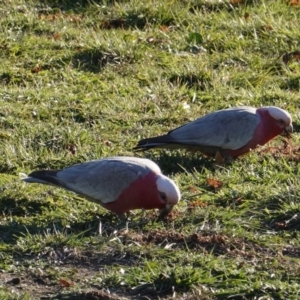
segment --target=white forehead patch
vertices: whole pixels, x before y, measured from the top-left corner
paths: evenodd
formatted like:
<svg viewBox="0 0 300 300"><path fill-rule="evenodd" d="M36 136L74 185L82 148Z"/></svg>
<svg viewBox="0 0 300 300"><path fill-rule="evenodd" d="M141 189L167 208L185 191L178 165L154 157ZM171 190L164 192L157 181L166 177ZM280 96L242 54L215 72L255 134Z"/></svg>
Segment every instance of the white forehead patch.
<svg viewBox="0 0 300 300"><path fill-rule="evenodd" d="M161 192L165 193L167 197L167 203L170 204L175 204L179 202L181 197L180 191L174 181L167 177L161 174L157 179L156 183L158 191Z"/></svg>
<svg viewBox="0 0 300 300"><path fill-rule="evenodd" d="M269 113L274 119L278 120L282 119L286 124L290 124L292 121L291 115L285 110L281 109L282 108L271 106L267 106L269 107L265 107L268 111Z"/></svg>

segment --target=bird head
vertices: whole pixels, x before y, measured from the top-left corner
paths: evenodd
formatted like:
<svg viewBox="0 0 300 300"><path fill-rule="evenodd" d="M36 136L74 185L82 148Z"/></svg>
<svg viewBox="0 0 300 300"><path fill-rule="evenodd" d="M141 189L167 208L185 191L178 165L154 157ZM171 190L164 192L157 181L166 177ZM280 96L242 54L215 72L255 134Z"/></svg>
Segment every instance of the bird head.
<svg viewBox="0 0 300 300"><path fill-rule="evenodd" d="M284 135L288 135L293 132L293 128L291 115L285 110L282 109L278 107L272 106L268 106L270 107L266 107L271 117L277 121L278 126L282 128L282 134Z"/></svg>
<svg viewBox="0 0 300 300"><path fill-rule="evenodd" d="M176 205L180 200L181 196L179 188L177 186L174 181L167 177L161 174L160 174L156 181L156 184L159 196L160 201L165 204L164 208L161 211L161 212L160 216L164 216L171 212L175 204Z"/></svg>

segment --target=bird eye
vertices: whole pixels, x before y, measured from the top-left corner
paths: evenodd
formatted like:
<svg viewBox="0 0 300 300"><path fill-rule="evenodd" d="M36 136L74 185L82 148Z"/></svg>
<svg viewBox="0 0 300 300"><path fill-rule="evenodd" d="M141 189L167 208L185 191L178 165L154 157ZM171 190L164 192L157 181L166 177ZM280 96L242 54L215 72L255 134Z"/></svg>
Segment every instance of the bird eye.
<svg viewBox="0 0 300 300"><path fill-rule="evenodd" d="M284 120L280 119L278 120L279 124L284 126L285 124Z"/></svg>
<svg viewBox="0 0 300 300"><path fill-rule="evenodd" d="M167 195L163 192L158 193L160 194L160 197L163 202L167 202Z"/></svg>

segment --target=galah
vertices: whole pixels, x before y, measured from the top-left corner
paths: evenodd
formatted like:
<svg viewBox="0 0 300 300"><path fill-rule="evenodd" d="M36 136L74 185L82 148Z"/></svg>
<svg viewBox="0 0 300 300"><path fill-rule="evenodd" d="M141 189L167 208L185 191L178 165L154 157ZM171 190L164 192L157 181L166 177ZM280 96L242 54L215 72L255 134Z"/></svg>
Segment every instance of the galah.
<svg viewBox="0 0 300 300"><path fill-rule="evenodd" d="M125 214L131 210L138 209L160 209L162 215L168 214L172 209L174 205L178 203L181 197L179 189L173 180L162 174L160 169L157 164L150 160L142 158L120 156L118 157L112 157L96 160L74 165L61 170L42 170L34 171L22 180L31 183L39 183L57 186L74 192L83 196L87 199L97 203L109 210L117 214L120 218L124 218Z"/></svg>
<svg viewBox="0 0 300 300"><path fill-rule="evenodd" d="M169 132L165 135L140 140L134 150L147 150L153 148L185 148L192 151L200 151L206 155L217 158L221 156L223 160L228 161L250 151L259 145L263 145L275 137L284 133L293 132L292 119L290 115L287 111L275 106L268 106L257 108L245 106L241 106L217 111L211 113L175 129Z"/></svg>

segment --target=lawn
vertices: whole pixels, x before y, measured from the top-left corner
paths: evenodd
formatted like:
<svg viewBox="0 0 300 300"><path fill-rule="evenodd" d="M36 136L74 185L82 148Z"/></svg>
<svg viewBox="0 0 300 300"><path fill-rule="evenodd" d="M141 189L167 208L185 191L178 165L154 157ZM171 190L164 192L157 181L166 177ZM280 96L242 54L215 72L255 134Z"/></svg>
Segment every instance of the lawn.
<svg viewBox="0 0 300 300"><path fill-rule="evenodd" d="M189 1L182 0L150 1L135 0L79 1L67 0L1 0L0 5L0 125L0 299L109 299L299 299L300 287L300 151L299 142L300 116L299 112L300 88L300 1L223 0ZM165 220L159 220L157 211L134 211L127 223L121 222L113 214L73 193L54 187L23 183L19 178L36 169L63 168L72 164L115 155L147 157L158 163L165 174L175 180L182 192L182 200ZM262 106L274 104L291 112L295 131L289 141L280 137L225 166L216 167L213 160L182 150L157 150L135 153L131 150L140 139L161 134L212 111L238 105Z"/></svg>

